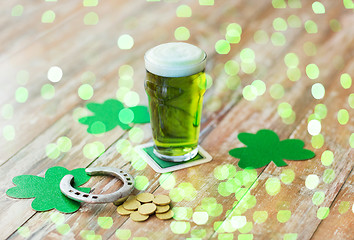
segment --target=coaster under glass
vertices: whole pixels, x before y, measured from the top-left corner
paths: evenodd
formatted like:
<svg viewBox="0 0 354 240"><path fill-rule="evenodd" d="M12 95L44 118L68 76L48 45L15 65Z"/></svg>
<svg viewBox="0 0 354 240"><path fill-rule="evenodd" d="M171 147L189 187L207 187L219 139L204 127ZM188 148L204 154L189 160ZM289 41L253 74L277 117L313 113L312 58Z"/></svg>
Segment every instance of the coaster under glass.
<svg viewBox="0 0 354 240"><path fill-rule="evenodd" d="M187 161L178 162L174 161L168 161L161 159L155 155L154 150L154 142L149 143L137 146L135 149L144 160L144 161L148 163L150 167L152 167L156 172L161 173L171 172L174 171L190 167L205 163L211 161L212 159L211 155L204 150L201 146L198 146L196 156L191 159Z"/></svg>

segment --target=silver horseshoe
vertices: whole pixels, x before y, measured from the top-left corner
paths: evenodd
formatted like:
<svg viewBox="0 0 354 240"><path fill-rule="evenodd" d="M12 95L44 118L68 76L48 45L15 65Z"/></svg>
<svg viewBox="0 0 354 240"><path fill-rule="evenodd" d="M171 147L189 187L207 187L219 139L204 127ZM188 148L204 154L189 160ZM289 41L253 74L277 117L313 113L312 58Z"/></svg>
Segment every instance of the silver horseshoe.
<svg viewBox="0 0 354 240"><path fill-rule="evenodd" d="M133 190L134 182L134 178L128 173L120 169L108 167L96 167L84 169L89 176L103 175L107 175L111 176L116 177L122 180L124 185L120 189L115 192L107 194L92 194L83 192L76 189L71 186L74 181L74 176L70 174L64 176L60 183L60 188L62 193L69 198L78 201L95 204L102 203L108 203L112 202L117 205L125 201L130 194Z"/></svg>

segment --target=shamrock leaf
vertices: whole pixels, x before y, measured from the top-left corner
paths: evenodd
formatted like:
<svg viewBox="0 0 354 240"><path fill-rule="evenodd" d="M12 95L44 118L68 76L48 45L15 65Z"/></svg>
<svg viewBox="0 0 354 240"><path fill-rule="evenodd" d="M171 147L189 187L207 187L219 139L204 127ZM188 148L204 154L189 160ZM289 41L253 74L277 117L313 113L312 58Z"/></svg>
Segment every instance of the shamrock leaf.
<svg viewBox="0 0 354 240"><path fill-rule="evenodd" d="M236 148L229 151L229 154L234 157L240 159L238 166L244 169L247 168L259 168L264 166L273 161L278 167L287 165L283 159L290 160L305 160L313 158L316 155L311 150L303 149L304 145L304 141L297 139L288 139L280 141L278 135L271 130L263 129L254 134L248 133L240 133L238 136L239 140L247 146L242 148Z"/></svg>
<svg viewBox="0 0 354 240"><path fill-rule="evenodd" d="M89 103L85 106L95 115L91 116L85 117L79 119L79 122L88 126L87 132L94 134L98 134L103 133L109 131L113 129L118 125L124 130L131 129L130 123L145 123L150 122L150 119L148 109L146 106L136 106L128 108L125 108L123 104L119 101L114 99L107 99L103 104L95 103Z"/></svg>
<svg viewBox="0 0 354 240"><path fill-rule="evenodd" d="M34 210L39 211L46 211L54 208L62 212L69 213L77 211L80 207L80 203L66 197L60 190L60 181L65 175L70 174L74 176L74 182L73 187L81 191L88 193L91 188L77 188L81 185L88 181L91 178L86 173L84 168L80 168L70 171L62 167L57 166L48 169L45 174L45 178L32 175L21 175L13 178L13 183L17 186L7 190L6 194L11 197L18 198L35 198L31 205Z"/></svg>

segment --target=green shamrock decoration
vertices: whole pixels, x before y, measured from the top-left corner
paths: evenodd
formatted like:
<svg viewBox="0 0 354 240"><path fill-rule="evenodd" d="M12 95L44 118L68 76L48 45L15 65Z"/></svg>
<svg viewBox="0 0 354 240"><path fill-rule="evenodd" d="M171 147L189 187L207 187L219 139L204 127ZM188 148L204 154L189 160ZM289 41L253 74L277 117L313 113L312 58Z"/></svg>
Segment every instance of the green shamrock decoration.
<svg viewBox="0 0 354 240"><path fill-rule="evenodd" d="M246 133L240 133L237 138L248 147L236 148L229 151L229 154L234 157L240 159L238 166L244 169L247 168L259 168L264 166L273 161L278 167L283 166L287 166L287 163L282 159L291 160L305 160L313 158L316 155L311 150L303 149L304 145L304 141L297 139L288 139L280 141L278 135L271 130L265 129L261 129L256 134Z"/></svg>
<svg viewBox="0 0 354 240"><path fill-rule="evenodd" d="M95 115L91 116L85 117L79 119L79 122L88 126L87 132L94 134L98 134L110 131L119 125L123 130L131 129L130 123L146 123L150 122L150 119L148 109L146 106L137 106L126 108L124 106L121 102L115 99L107 99L103 104L95 103L89 103L85 106Z"/></svg>
<svg viewBox="0 0 354 240"><path fill-rule="evenodd" d="M80 203L66 197L60 190L60 181L65 175L70 174L74 176L74 182L73 187L88 194L91 188L77 188L81 185L88 181L91 178L86 173L84 168L80 168L70 171L63 167L57 166L48 169L45 174L45 177L41 177L32 175L21 175L13 178L13 183L17 186L7 190L6 194L11 197L16 198L35 198L31 205L34 210L39 211L46 211L54 208L65 213L71 213L76 211L80 208Z"/></svg>

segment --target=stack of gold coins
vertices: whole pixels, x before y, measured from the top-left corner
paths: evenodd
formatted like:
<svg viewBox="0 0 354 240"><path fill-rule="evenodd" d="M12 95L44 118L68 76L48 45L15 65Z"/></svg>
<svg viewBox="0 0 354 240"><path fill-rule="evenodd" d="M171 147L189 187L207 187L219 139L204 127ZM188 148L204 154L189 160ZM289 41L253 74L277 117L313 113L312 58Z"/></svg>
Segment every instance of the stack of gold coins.
<svg viewBox="0 0 354 240"><path fill-rule="evenodd" d="M130 196L122 205L118 206L117 211L120 215L125 216L129 215L132 220L137 222L146 221L149 217L151 215L155 213L156 217L164 220L171 219L174 215L169 205L171 201L169 197L165 195L158 195L154 196L153 194L149 193L142 193L136 196Z"/></svg>

